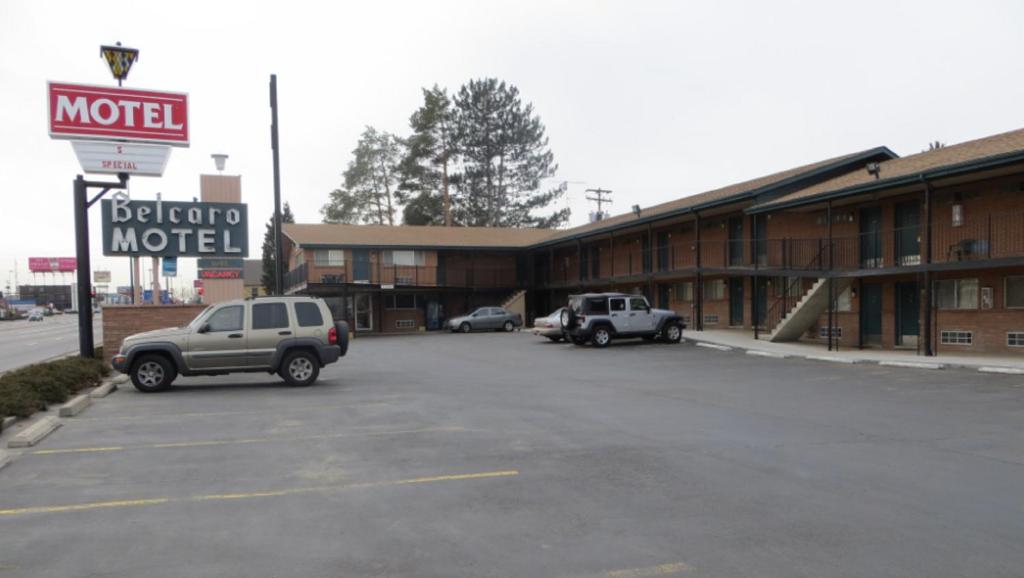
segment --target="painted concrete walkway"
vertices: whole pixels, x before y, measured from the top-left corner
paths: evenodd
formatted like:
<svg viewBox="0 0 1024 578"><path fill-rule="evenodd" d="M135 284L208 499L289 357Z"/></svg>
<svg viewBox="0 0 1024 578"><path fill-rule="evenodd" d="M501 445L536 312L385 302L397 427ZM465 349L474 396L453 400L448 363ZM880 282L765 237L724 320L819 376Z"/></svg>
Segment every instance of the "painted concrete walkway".
<svg viewBox="0 0 1024 578"><path fill-rule="evenodd" d="M825 344L807 341L778 343L754 339L752 333L746 330L706 330L702 331L686 331L683 336L689 341L717 348L726 347L746 351L752 355L762 355L776 357L796 357L843 363L867 363L935 369L950 367L961 367L996 373L1024 374L1024 351L1019 356L969 355L954 355L941 352L937 356L929 357L918 355L915 351L867 350L842 348L838 351L828 351Z"/></svg>

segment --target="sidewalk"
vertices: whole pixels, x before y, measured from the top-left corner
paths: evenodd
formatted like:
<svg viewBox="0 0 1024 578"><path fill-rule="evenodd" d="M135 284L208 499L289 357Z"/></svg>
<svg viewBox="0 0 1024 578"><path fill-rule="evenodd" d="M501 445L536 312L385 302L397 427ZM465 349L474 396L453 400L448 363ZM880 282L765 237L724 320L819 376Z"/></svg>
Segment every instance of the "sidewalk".
<svg viewBox="0 0 1024 578"><path fill-rule="evenodd" d="M920 356L914 351L884 350L843 348L838 351L828 351L825 344L807 341L778 343L773 343L766 340L755 340L751 332L746 330L707 330L684 332L684 338L699 345L720 349L744 350L747 354L771 357L793 357L850 364L867 363L927 369L966 368L992 373L1024 374L1024 356L966 355L941 354L933 357Z"/></svg>

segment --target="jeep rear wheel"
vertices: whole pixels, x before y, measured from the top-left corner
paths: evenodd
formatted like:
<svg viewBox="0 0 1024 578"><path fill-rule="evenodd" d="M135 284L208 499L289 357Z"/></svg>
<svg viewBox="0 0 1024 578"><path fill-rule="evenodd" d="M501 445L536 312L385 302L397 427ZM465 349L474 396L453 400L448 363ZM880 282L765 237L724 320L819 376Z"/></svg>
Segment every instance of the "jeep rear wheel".
<svg viewBox="0 0 1024 578"><path fill-rule="evenodd" d="M315 356L309 352L300 350L291 353L286 356L282 365L279 371L280 376L284 379L287 384L291 386L307 386L312 384L318 378L319 370L319 363Z"/></svg>
<svg viewBox="0 0 1024 578"><path fill-rule="evenodd" d="M671 323L663 329L662 334L664 341L671 343L678 343L681 341L683 329L681 325L677 323Z"/></svg>
<svg viewBox="0 0 1024 578"><path fill-rule="evenodd" d="M595 347L602 348L606 347L611 343L612 339L611 331L606 327L601 327L595 328L591 338L591 342Z"/></svg>
<svg viewBox="0 0 1024 578"><path fill-rule="evenodd" d="M169 387L177 375L176 368L165 356L156 354L147 354L141 356L134 362L130 371L130 378L136 389L144 393L152 393L164 390Z"/></svg>

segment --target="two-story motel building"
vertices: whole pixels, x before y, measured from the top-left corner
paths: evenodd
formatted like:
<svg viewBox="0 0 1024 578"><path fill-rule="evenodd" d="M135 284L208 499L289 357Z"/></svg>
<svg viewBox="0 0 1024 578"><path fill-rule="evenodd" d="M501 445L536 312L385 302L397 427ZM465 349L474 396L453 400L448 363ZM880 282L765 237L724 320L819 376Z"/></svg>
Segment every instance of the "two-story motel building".
<svg viewBox="0 0 1024 578"><path fill-rule="evenodd" d="M289 259L286 290L321 296L358 331L393 332L439 329L445 319L482 305L519 306L528 319L562 306L571 292L616 290L646 294L657 306L673 308L685 317L691 330L735 328L772 341L815 340L824 347L906 349L923 353L1024 353L1024 129L903 157L882 146L806 165L565 230L303 224L284 226Z"/></svg>

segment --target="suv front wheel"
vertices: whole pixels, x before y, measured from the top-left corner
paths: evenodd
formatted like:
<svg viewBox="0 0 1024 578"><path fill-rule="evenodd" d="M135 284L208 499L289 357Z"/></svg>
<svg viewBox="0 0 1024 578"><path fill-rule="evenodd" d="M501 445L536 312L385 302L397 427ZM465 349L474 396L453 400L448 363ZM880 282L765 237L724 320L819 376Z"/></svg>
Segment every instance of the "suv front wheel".
<svg viewBox="0 0 1024 578"><path fill-rule="evenodd" d="M601 348L606 347L612 342L612 335L610 329L604 326L600 326L595 328L591 337L591 343L595 346Z"/></svg>
<svg viewBox="0 0 1024 578"><path fill-rule="evenodd" d="M130 378L136 389L144 393L154 393L168 388L177 376L176 368L165 356L156 354L146 354L139 357L134 363L130 371Z"/></svg>
<svg viewBox="0 0 1024 578"><path fill-rule="evenodd" d="M289 386L309 386L317 380L319 372L319 361L312 353L303 350L299 350L287 354L279 371L279 374Z"/></svg>

